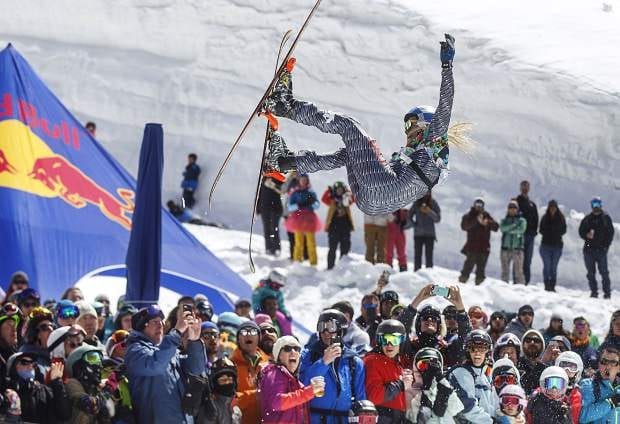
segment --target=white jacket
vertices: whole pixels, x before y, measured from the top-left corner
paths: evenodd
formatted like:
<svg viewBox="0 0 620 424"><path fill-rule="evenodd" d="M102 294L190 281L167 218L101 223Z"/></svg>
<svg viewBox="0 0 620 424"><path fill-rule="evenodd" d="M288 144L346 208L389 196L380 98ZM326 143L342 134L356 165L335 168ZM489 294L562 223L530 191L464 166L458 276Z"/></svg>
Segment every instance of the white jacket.
<svg viewBox="0 0 620 424"><path fill-rule="evenodd" d="M433 381L430 388L424 391L421 390L422 378L420 374L414 370L414 374L415 382L413 388L406 393L408 406L406 414L407 419L414 423L421 424L450 424L455 423L453 417L463 410L464 407L456 392L450 384L447 378L443 378L440 382ZM453 391L449 395L447 407L443 417L438 417L427 407L423 407L423 412L418 422L418 418L421 406L422 393L426 394L430 402L434 405L437 396L438 388L438 383Z"/></svg>

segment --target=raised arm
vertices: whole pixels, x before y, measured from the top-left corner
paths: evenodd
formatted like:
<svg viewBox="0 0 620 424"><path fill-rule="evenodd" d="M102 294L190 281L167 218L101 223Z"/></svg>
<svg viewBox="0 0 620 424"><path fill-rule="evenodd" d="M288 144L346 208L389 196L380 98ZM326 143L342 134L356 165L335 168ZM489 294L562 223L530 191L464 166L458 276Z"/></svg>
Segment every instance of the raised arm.
<svg viewBox="0 0 620 424"><path fill-rule="evenodd" d="M450 34L445 34L446 41L440 43L441 45L440 55L442 63L442 79L440 89L440 96L439 103L430 124L428 137L431 141L447 134L448 128L450 121L454 95L454 83L452 69L452 60L455 54L454 45L454 39Z"/></svg>

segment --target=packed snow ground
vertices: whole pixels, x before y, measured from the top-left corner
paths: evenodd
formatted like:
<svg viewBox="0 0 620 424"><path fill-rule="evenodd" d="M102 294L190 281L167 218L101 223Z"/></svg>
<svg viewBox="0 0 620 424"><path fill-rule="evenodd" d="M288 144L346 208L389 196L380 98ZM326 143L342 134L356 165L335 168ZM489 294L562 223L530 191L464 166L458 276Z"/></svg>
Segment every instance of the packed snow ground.
<svg viewBox="0 0 620 424"><path fill-rule="evenodd" d="M284 289L285 301L294 318L311 331L315 328L317 318L321 310L340 300L350 300L358 315L362 296L373 290L382 271L388 269L386 265L373 265L365 261L362 255L352 254L337 263L333 270L325 271L327 248L318 248L319 262L317 268L298 263L291 265L287 257L275 258L262 254L263 237L256 237L253 257L256 267L256 273L252 274L249 269L247 249L249 234L245 232L190 225L185 225L202 243L253 286L273 269L278 268L287 275L287 285ZM458 272L440 267L430 269L421 269L416 274L411 271L392 275L388 288L395 290L402 296L401 303L408 304L422 287L431 282L442 285L459 285L465 306L480 305L488 315L497 310L516 312L519 306L529 303L535 310L534 328L542 328L547 326L552 313L559 313L565 320L565 327L570 328L573 318L583 315L590 321L593 332L601 337L608 333L610 316L618 306L619 290L612 291L612 300L591 299L582 291L559 286L556 293L550 293L536 287L507 284L489 277L480 287L473 284L473 280L466 284L457 283ZM107 277L96 277L79 283L87 298L94 298L104 286L114 305L117 299L125 290L125 281L119 278ZM162 288L160 295L160 303L165 310L169 310L176 305L179 294ZM428 301L442 308L448 304L445 299L434 298ZM299 337L304 337L304 332L298 331ZM288 242L282 247L288 250Z"/></svg>
<svg viewBox="0 0 620 424"><path fill-rule="evenodd" d="M456 94L453 120L476 123L473 135L479 146L471 155L452 150L451 159L452 174L447 183L434 191L443 211L436 247L436 264L453 269L460 268L463 258L459 253L465 237L458 224L476 196L485 196L487 208L497 220L503 216L508 199L517 194L519 180L526 178L532 182L532 197L542 209L549 199L556 198L567 216L576 217L587 210L590 197L602 195L606 210L620 221L620 180L616 170L620 155L620 88L616 74L620 66L620 0L600 2L522 1L493 2L489 0L418 2L406 0L325 0L297 49L296 95L356 117L378 141L385 155L397 150L403 141L402 114L415 104L436 104L439 84L438 43L447 31L458 39L455 66ZM163 122L166 136L165 196L178 199L180 176L187 152L196 151L204 170L197 211L207 214L206 197L217 168L270 78L280 37L287 28L298 28L311 4L312 0L122 0L36 2L19 0L0 1L0 13L6 17L0 30L0 42L12 41L61 100L82 119L97 121L99 140L122 164L135 174L144 122ZM219 221L238 229L247 231L264 122L256 122L225 174L207 219ZM576 218L570 220L558 281L567 286L584 289L586 282ZM330 151L342 146L337 137L282 121L282 130L291 148ZM346 178L343 169L311 175L319 196L328 184ZM620 269L619 235L608 254L613 283ZM494 235L488 275L499 276L499 234ZM354 252L363 252L362 215L355 209ZM536 251L533 264L534 283L541 284L541 262ZM319 244L326 244L325 234L319 234Z"/></svg>

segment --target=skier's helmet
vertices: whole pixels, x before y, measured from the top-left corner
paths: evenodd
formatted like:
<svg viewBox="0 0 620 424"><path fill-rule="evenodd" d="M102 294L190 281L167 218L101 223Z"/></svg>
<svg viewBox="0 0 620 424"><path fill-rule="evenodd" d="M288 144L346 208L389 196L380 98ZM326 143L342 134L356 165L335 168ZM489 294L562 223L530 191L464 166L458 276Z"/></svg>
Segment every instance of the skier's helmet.
<svg viewBox="0 0 620 424"><path fill-rule="evenodd" d="M568 386L569 380L568 376L565 370L558 366L550 366L543 371L540 377L539 382L541 389L546 396L551 397L560 397L564 395ZM556 396L552 396L555 392ZM557 390L556 392L552 391Z"/></svg>
<svg viewBox="0 0 620 424"><path fill-rule="evenodd" d="M465 347L468 348L474 345L485 345L489 349L492 345L492 340L488 333L481 329L477 329L468 333L465 339Z"/></svg>
<svg viewBox="0 0 620 424"><path fill-rule="evenodd" d="M501 391L499 395L501 405L502 404L506 404L512 402L518 402L519 408L519 412L523 411L527 405L527 398L523 389L518 385L506 385Z"/></svg>
<svg viewBox="0 0 620 424"><path fill-rule="evenodd" d="M435 112L435 108L431 106L422 105L418 105L409 110L404 116L404 123L415 117L418 123L424 123L428 126L431 122Z"/></svg>
<svg viewBox="0 0 620 424"><path fill-rule="evenodd" d="M372 424L376 423L378 413L374 405L371 401L367 400L359 400L354 402L349 413L348 423L368 424Z"/></svg>
<svg viewBox="0 0 620 424"><path fill-rule="evenodd" d="M344 333L348 327L348 322L345 315L341 312L335 309L325 309L319 316L317 323L317 333L320 338L320 334L324 331L334 334L338 334L341 338L344 334Z"/></svg>
<svg viewBox="0 0 620 424"><path fill-rule="evenodd" d="M338 188L340 188L344 191L346 191L347 187L345 183L341 181L338 181L334 183L332 187L335 192Z"/></svg>
<svg viewBox="0 0 620 424"><path fill-rule="evenodd" d="M435 319L436 324L436 333L440 333L441 319L441 314L440 310L431 305L425 305L417 314L415 322L415 326L416 334L420 335L421 331L421 323L429 318Z"/></svg>
<svg viewBox="0 0 620 424"><path fill-rule="evenodd" d="M511 333L506 333L499 337L494 348L493 355L493 359L496 361L500 359L499 355L500 349L506 346L511 346L515 347L517 357L521 356L520 355L521 349L521 342L517 336Z"/></svg>
<svg viewBox="0 0 620 424"><path fill-rule="evenodd" d="M437 362L440 366L443 370L443 357L440 351L434 348L430 347L426 347L421 349L417 352L415 356L414 363L416 367L419 371L424 371L420 365L417 364L420 362L428 361Z"/></svg>
<svg viewBox="0 0 620 424"><path fill-rule="evenodd" d="M397 344L399 345L404 341L406 332L404 325L400 321L393 319L389 319L381 322L378 326L376 332L377 344L381 346L385 345L389 343L393 345Z"/></svg>
<svg viewBox="0 0 620 424"><path fill-rule="evenodd" d="M582 374L584 367L582 359L578 353L571 351L566 351L561 353L560 353L558 357L556 358L555 365L560 367L567 371L576 372L574 383L578 383L581 379Z"/></svg>
<svg viewBox="0 0 620 424"><path fill-rule="evenodd" d="M496 390L500 390L507 385L514 384L520 385L520 373L510 359L506 358L501 358L493 364L492 375L492 381L494 386Z"/></svg>

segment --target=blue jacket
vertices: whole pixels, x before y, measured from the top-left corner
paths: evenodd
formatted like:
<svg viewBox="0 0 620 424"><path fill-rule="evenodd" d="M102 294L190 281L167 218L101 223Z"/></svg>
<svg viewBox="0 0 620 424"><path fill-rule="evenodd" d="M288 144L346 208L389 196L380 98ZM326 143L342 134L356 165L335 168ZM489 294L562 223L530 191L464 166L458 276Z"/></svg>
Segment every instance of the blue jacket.
<svg viewBox="0 0 620 424"><path fill-rule="evenodd" d="M363 361L349 348L345 346L341 357L338 361L337 369L334 368L334 363L325 366L322 359L325 346L317 339L302 351L300 367L300 379L304 385L309 385L311 377L318 376L325 376L325 396L312 399L310 403L311 413L311 423L320 424L321 414L312 411L316 408L331 411L336 411L347 414L352 405L351 398L355 392L355 400L366 400L365 381L365 371ZM341 424L348 423L348 417L344 416L326 416L325 424ZM355 364L353 388L351 386L352 378L350 367L351 360Z"/></svg>
<svg viewBox="0 0 620 424"><path fill-rule="evenodd" d="M206 358L202 341L189 342L187 356L181 355L178 348L181 343L181 336L175 331L163 337L162 343L157 346L141 332L133 330L128 338L125 359L128 375L131 396L138 423L152 424L159 423L193 423L193 418L182 412L181 401L185 392L184 379L187 373L202 375L205 371Z"/></svg>
<svg viewBox="0 0 620 424"><path fill-rule="evenodd" d="M595 383L592 378L583 380L578 384L582 395L582 406L579 423L596 423L594 424L620 423L620 408L614 408L607 399L614 395L614 389L609 380L601 380L599 385L600 389L600 396L596 398L594 393ZM616 387L616 391L620 391L620 387Z"/></svg>
<svg viewBox="0 0 620 424"><path fill-rule="evenodd" d="M485 367L479 368L468 365L463 365L454 368L449 375L449 380L451 384L455 389L459 398L464 405L464 409L458 416L466 422L481 424L492 424L496 409L496 404L490 378L485 373Z"/></svg>
<svg viewBox="0 0 620 424"><path fill-rule="evenodd" d="M304 210L302 209L313 211L319 208L320 204L316 194L313 190L308 188L304 189L298 189L291 194L289 200L288 210L291 212L298 210Z"/></svg>
<svg viewBox="0 0 620 424"><path fill-rule="evenodd" d="M198 178L201 172L200 167L196 164L188 164L185 169L185 172L182 173L184 178L181 185L182 189L189 189L195 191L198 185Z"/></svg>

